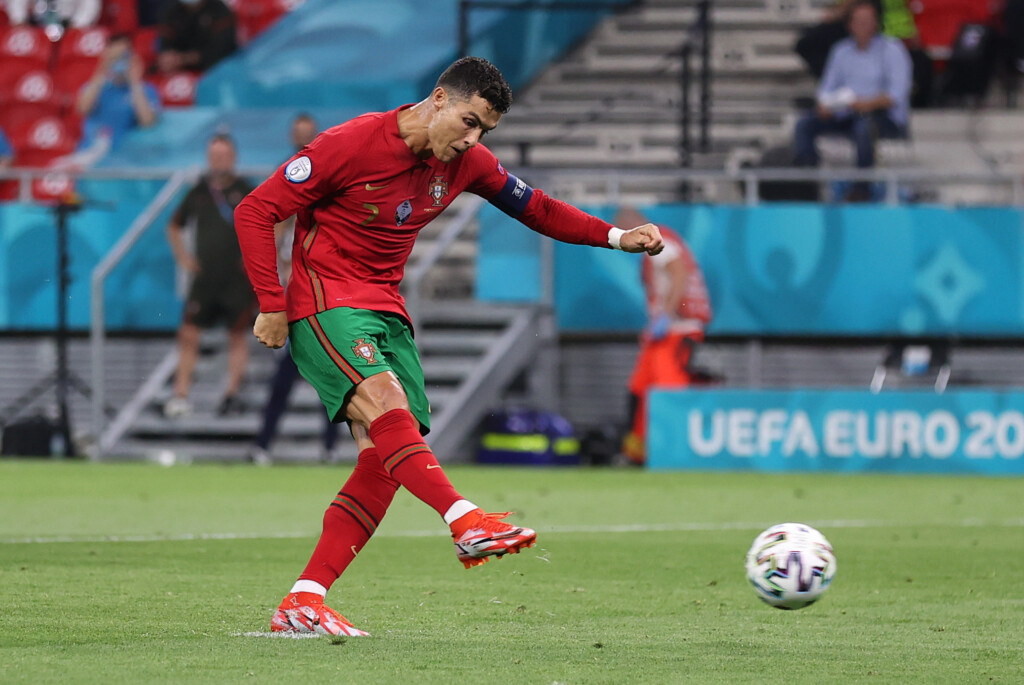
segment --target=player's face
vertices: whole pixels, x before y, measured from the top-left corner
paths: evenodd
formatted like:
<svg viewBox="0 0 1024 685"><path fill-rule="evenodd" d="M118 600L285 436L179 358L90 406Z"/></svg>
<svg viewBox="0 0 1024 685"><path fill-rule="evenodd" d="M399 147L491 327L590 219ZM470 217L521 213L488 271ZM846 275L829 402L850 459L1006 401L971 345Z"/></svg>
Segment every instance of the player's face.
<svg viewBox="0 0 1024 685"><path fill-rule="evenodd" d="M496 111L487 100L477 95L465 100L445 95L429 129L431 148L437 160L448 163L480 142L486 133L496 127L501 117L501 113Z"/></svg>

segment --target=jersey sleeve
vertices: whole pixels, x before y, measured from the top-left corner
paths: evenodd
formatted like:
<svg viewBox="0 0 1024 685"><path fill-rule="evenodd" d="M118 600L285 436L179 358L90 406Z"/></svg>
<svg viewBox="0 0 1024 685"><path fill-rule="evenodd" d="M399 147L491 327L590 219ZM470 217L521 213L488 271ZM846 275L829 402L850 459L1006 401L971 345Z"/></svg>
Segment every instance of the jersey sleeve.
<svg viewBox="0 0 1024 685"><path fill-rule="evenodd" d="M469 170L473 177L467 187L469 191L482 197L507 214L537 232L562 242L608 248L608 235L611 225L568 204L547 195L542 190L533 188L503 168L494 155L486 147L478 146L472 149L472 156L466 160L470 165Z"/></svg>
<svg viewBox="0 0 1024 685"><path fill-rule="evenodd" d="M260 304L261 312L285 311L284 291L277 270L277 254L274 236L275 224L333 194L346 185L353 157L358 153L359 142L346 135L342 126L323 133L277 169L274 173L244 198L235 210L235 226L247 272Z"/></svg>

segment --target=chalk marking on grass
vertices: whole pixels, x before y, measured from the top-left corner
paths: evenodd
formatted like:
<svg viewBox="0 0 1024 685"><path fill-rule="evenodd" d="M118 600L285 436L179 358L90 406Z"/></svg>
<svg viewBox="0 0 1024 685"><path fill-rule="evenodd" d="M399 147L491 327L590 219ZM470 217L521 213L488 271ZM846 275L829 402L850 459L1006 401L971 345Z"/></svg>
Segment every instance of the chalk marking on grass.
<svg viewBox="0 0 1024 685"><path fill-rule="evenodd" d="M298 639L317 638L322 636L317 633L305 633L283 632L263 632L254 631L242 633L236 632L230 635L234 637L255 637L264 638L287 639Z"/></svg>
<svg viewBox="0 0 1024 685"><path fill-rule="evenodd" d="M44 536L13 538L0 538L0 544L47 544L74 543L163 542L317 538L317 532L286 532L282 533L208 533L165 535L58 536ZM739 530L762 530L778 522L763 521L759 522L736 522L712 523L690 522L646 524L555 526L538 528L539 534L600 534L678 532L709 532ZM810 520L804 522L821 529L891 528L900 527L943 527L962 528L985 527L1012 528L1024 527L1024 518L1005 519L1001 521L986 521L975 517L952 522L910 522L878 520ZM376 533L375 537L398 538L447 537L446 530L422 530L390 531L384 530Z"/></svg>

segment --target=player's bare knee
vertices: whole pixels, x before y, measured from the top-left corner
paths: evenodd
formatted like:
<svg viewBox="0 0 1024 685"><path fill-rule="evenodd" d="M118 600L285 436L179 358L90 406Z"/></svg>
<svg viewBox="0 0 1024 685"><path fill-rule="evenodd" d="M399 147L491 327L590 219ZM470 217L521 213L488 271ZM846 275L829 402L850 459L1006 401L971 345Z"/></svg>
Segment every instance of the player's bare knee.
<svg viewBox="0 0 1024 685"><path fill-rule="evenodd" d="M399 408L409 410L409 404L404 390L397 378L391 371L372 376L364 380L356 387L355 391L346 406L346 414L348 418L366 428L375 420L388 411Z"/></svg>

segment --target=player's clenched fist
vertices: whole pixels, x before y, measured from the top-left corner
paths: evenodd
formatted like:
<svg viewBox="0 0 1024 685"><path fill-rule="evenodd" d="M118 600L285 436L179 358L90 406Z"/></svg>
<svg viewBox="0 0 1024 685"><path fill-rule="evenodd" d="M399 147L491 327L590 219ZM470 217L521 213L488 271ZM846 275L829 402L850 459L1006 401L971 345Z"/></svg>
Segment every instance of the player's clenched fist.
<svg viewBox="0 0 1024 685"><path fill-rule="evenodd" d="M256 338L264 345L271 348L280 348L284 345L288 335L288 320L286 311L277 312L260 313L255 321L253 332Z"/></svg>
<svg viewBox="0 0 1024 685"><path fill-rule="evenodd" d="M658 254L665 248L660 231L656 225L648 223L627 231L621 235L619 244L622 251L634 253L645 252L652 256Z"/></svg>

